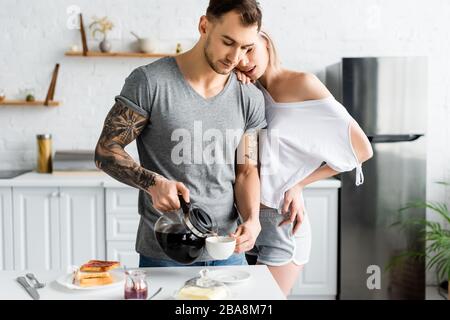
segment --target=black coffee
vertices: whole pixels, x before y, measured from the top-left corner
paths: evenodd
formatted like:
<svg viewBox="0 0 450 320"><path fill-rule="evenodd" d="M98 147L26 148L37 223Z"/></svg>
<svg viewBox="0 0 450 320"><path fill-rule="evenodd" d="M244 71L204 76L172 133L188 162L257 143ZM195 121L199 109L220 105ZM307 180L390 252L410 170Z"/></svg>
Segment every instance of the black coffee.
<svg viewBox="0 0 450 320"><path fill-rule="evenodd" d="M156 238L162 250L172 259L183 264L191 264L202 254L205 242L205 238L200 238L188 231L181 225L170 225L159 231L155 231Z"/></svg>

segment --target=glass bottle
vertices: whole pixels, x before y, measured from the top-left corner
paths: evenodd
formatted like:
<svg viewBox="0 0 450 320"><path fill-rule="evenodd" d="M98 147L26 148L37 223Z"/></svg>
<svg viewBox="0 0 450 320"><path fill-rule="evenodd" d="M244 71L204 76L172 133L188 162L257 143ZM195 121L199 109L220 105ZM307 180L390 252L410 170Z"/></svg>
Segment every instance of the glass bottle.
<svg viewBox="0 0 450 320"><path fill-rule="evenodd" d="M51 134L38 134L37 137L37 146L38 150L37 165L37 172L42 173L52 173L52 138Z"/></svg>

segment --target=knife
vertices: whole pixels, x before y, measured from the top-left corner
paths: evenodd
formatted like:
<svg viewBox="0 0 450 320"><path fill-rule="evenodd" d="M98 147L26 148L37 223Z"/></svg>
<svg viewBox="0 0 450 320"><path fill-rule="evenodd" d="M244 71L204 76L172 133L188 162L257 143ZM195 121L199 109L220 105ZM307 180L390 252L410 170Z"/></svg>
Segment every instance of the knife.
<svg viewBox="0 0 450 320"><path fill-rule="evenodd" d="M19 277L16 279L22 286L29 294L34 300L39 300L40 298L40 296L36 289L30 285L27 281L25 277L21 276L23 277Z"/></svg>

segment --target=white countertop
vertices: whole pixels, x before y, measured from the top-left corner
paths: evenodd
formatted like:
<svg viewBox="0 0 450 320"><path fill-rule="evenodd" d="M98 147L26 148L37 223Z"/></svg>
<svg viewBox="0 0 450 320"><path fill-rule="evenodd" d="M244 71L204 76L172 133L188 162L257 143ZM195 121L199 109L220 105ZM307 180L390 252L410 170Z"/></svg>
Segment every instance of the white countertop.
<svg viewBox="0 0 450 320"><path fill-rule="evenodd" d="M103 172L99 172L90 173L64 174L43 174L35 172L30 172L11 179L0 179L0 187L96 187L117 188L130 187L112 178ZM341 186L341 182L333 177L325 180L318 181L307 186L306 188L338 188Z"/></svg>
<svg viewBox="0 0 450 320"><path fill-rule="evenodd" d="M130 187L112 178L105 173L101 171L89 173L57 174L48 174L38 173L33 171L21 175L11 179L0 179L0 186L23 187L59 187L57 186L66 187Z"/></svg>
<svg viewBox="0 0 450 320"><path fill-rule="evenodd" d="M249 272L252 276L244 282L227 285L231 292L233 300L285 300L285 297L275 281L266 265L253 265L249 266L232 266L208 267L209 271L222 269L233 270L243 270ZM112 288L99 290L83 290L69 289L61 285L55 280L65 273L62 271L48 271L36 272L32 271L40 281L46 283L45 287L37 290L41 299L46 300L113 300L124 299L124 288L120 285ZM147 272L147 280L149 287L148 296L150 297L160 287L164 288L153 300L162 300L173 299L174 292L183 286L184 282L191 278L198 276L200 270L204 267L169 267L165 268L141 268ZM5 300L28 300L32 299L29 295L15 279L19 276L24 276L29 271L0 271L0 299Z"/></svg>

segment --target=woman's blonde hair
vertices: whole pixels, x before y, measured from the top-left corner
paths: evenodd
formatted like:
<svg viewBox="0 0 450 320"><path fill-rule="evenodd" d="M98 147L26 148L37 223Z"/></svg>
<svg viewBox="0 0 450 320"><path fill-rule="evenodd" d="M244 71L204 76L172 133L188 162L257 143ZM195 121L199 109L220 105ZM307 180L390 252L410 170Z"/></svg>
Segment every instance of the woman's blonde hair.
<svg viewBox="0 0 450 320"><path fill-rule="evenodd" d="M266 31L262 30L258 34L267 41L267 45L269 54L269 64L272 68L277 69L279 69L281 65L274 43L272 39Z"/></svg>

